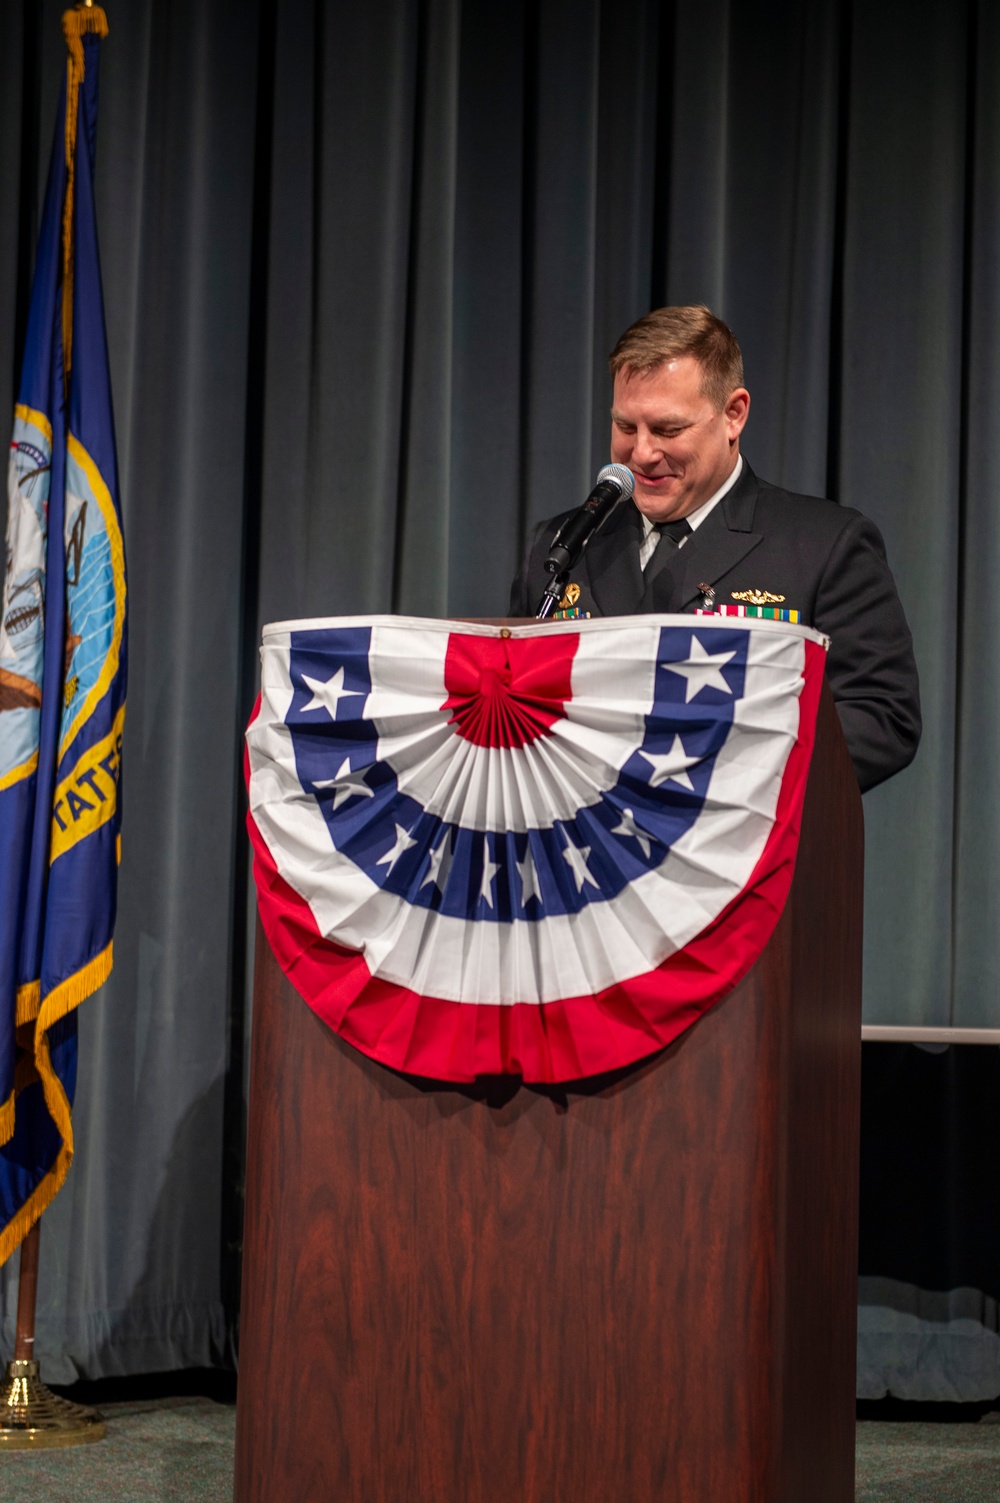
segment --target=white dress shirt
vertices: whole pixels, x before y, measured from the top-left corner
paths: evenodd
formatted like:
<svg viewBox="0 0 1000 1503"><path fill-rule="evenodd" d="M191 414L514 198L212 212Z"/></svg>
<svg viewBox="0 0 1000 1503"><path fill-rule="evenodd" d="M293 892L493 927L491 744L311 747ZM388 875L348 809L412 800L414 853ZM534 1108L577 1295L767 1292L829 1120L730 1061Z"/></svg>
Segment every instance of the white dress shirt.
<svg viewBox="0 0 1000 1503"><path fill-rule="evenodd" d="M743 458L741 453L732 471L720 488L698 508L685 518L692 530L696 530L706 519L712 510L735 485L741 475L743 467ZM640 512L644 535L639 550L640 566L643 572L661 540L661 535L656 529L656 523ZM689 534L681 538L677 546L682 548L688 540Z"/></svg>

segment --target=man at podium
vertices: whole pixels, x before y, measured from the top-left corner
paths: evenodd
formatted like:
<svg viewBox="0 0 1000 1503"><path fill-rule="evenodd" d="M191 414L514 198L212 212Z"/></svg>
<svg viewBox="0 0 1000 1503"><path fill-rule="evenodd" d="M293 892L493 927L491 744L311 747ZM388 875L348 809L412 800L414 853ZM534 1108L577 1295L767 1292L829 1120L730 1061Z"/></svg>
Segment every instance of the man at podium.
<svg viewBox="0 0 1000 1503"><path fill-rule="evenodd" d="M916 752L921 728L918 682L910 634L877 527L858 511L827 500L795 494L756 477L740 451L740 438L750 412L740 347L730 329L705 306L658 308L637 321L620 337L608 361L614 382L610 456L634 475L634 495L616 508L567 577L564 600L577 616L688 612L715 608L730 614L741 606L774 608L830 637L827 673L861 790L866 791L908 765ZM543 565L557 530L572 513L566 512L537 525L511 592L510 615L532 615L550 578Z"/></svg>

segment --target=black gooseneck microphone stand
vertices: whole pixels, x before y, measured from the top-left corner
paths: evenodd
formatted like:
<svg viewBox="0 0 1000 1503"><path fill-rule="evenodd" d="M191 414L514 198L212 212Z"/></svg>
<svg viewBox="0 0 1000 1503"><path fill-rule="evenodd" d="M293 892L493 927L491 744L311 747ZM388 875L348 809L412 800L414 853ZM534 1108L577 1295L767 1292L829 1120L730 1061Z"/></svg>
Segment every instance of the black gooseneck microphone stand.
<svg viewBox="0 0 1000 1503"><path fill-rule="evenodd" d="M551 576L534 615L537 620L543 620L548 619L556 608L565 588L570 570L565 570Z"/></svg>
<svg viewBox="0 0 1000 1503"><path fill-rule="evenodd" d="M535 619L544 620L551 616L557 607L570 573L582 555L593 535L598 531L621 501L630 497L634 488L634 477L627 467L612 462L599 472L596 485L584 504L565 520L552 540L544 567L551 577L538 605Z"/></svg>

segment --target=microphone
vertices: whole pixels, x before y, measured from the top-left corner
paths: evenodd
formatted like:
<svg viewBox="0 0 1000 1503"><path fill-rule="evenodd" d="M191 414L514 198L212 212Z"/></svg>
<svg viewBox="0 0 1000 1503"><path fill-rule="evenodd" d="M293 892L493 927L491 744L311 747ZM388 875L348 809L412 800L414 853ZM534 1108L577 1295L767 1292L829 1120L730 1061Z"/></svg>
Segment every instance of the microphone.
<svg viewBox="0 0 1000 1503"><path fill-rule="evenodd" d="M601 469L594 488L584 503L565 522L554 537L544 564L546 571L553 575L564 574L576 565L592 537L600 528L620 501L630 499L634 489L634 477L631 471L623 465L612 463Z"/></svg>

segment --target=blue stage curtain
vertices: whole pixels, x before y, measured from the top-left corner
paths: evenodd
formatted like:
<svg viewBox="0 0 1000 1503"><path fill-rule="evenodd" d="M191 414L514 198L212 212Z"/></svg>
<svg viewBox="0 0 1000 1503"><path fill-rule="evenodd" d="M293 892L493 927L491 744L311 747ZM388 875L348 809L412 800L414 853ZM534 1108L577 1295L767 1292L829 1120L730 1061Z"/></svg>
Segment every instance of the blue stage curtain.
<svg viewBox="0 0 1000 1503"><path fill-rule="evenodd" d="M876 8L835 0L510 0L376 0L372 5L262 0L108 0L96 180L132 602L130 702L124 756L123 862L114 978L81 1015L77 1165L43 1225L39 1344L51 1378L230 1360L236 1323L250 939L237 758L262 620L363 611L498 615L529 523L582 499L607 450L605 355L622 327L654 304L707 300L743 342L753 407L744 450L760 475L859 507L882 527L915 638L925 703L925 740L914 766L866 799L868 854L866 1016L870 1022L999 1025L1000 660L993 643L1000 523L997 505L1000 287L1000 14L968 0L886 0ZM11 411L43 170L62 61L61 4L12 0L0 57L0 415Z"/></svg>

